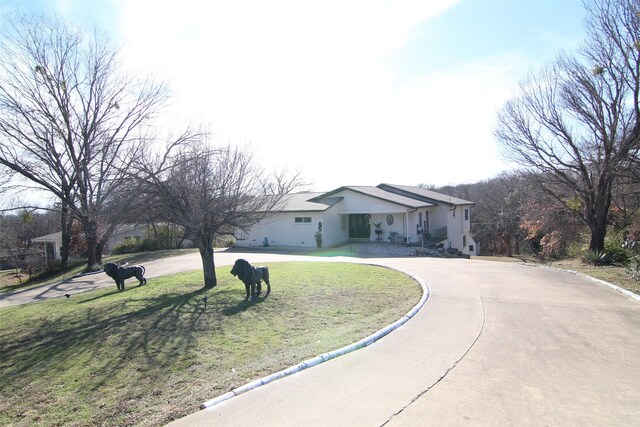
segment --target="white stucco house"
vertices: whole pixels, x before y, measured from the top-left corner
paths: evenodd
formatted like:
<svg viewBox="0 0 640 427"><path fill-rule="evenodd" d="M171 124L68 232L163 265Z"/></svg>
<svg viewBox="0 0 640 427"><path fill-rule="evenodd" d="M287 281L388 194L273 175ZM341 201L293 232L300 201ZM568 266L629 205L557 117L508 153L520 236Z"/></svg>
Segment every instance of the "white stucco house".
<svg viewBox="0 0 640 427"><path fill-rule="evenodd" d="M475 203L414 186L381 184L376 186L347 186L323 193L298 193L285 196L276 210L246 233L236 232L237 247L261 247L266 246L288 248L317 248L316 234L319 230L322 236L321 247L331 247L353 241L375 241L393 244L441 245L445 248L456 248L465 254L476 255L477 246L470 233L470 214Z"/></svg>

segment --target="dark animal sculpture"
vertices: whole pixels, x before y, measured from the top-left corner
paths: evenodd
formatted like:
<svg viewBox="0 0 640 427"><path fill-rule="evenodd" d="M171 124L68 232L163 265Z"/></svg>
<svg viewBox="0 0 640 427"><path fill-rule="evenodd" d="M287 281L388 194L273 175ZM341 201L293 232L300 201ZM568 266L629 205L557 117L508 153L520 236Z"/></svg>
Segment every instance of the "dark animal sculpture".
<svg viewBox="0 0 640 427"><path fill-rule="evenodd" d="M117 285L117 289L121 291L125 289L125 280L134 277L140 281L139 286L146 284L147 280L144 276L146 270L144 266L138 265L130 266L126 267L120 266L114 263L108 263L104 265L104 270L107 275L114 279Z"/></svg>
<svg viewBox="0 0 640 427"><path fill-rule="evenodd" d="M231 271L231 274L238 277L245 285L246 292L246 296L245 300L254 299L260 296L262 289L261 281L264 281L267 285L267 290L265 297L269 295L271 290L269 278L269 272L268 268L264 266L254 267L247 261L243 259L237 259Z"/></svg>

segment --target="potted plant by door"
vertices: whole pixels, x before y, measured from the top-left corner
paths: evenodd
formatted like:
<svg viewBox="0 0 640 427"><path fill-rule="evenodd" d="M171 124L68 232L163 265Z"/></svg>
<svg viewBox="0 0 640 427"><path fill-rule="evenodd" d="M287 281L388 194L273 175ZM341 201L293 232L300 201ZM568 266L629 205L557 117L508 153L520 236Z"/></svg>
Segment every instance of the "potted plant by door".
<svg viewBox="0 0 640 427"><path fill-rule="evenodd" d="M383 232L383 231L381 228L382 222L378 223L373 223L373 224L376 228L374 231L376 235L376 241L379 242L382 240L381 236Z"/></svg>
<svg viewBox="0 0 640 427"><path fill-rule="evenodd" d="M316 241L317 247L320 248L322 247L322 222L319 222L318 225L318 230L315 232L314 237Z"/></svg>

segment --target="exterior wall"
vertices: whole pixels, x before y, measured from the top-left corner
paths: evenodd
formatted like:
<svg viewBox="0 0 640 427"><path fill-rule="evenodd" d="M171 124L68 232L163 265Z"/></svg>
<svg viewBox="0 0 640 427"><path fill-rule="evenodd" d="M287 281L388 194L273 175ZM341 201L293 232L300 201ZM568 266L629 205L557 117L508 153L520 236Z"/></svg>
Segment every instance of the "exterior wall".
<svg viewBox="0 0 640 427"><path fill-rule="evenodd" d="M389 242L392 235L391 233L396 233L400 236L405 236L405 217L404 213L384 213L380 214L372 214L369 222L371 225L371 236L369 240L376 241L378 237L375 232L376 227L373 224L381 223L380 229L383 231L380 236L381 242ZM388 225L387 217L390 215L393 219L392 224Z"/></svg>
<svg viewBox="0 0 640 427"><path fill-rule="evenodd" d="M471 206L467 205L462 205L460 206L456 206L455 209L448 211L448 236L451 247L456 248L465 254L475 254L476 247L475 242L471 236L470 232ZM472 253L470 250L470 246L474 249Z"/></svg>
<svg viewBox="0 0 640 427"><path fill-rule="evenodd" d="M436 230L447 226L447 238L444 242L445 248L451 247L457 249L466 254L475 254L477 250L476 244L470 233L471 205L461 205L454 208L447 205L439 205L433 207L416 211L409 214L409 234L410 242L415 243L420 241L421 237L417 232L417 225L419 222L421 212L424 222L427 211L429 215L428 231L432 236ZM473 247L473 251L469 250Z"/></svg>
<svg viewBox="0 0 640 427"><path fill-rule="evenodd" d="M47 262L52 261L47 254L47 245L52 245L53 247L54 257L53 261L57 261L62 259L61 254L62 245L62 241L61 239L53 242L45 242L44 250L45 252L45 257L47 258Z"/></svg>
<svg viewBox="0 0 640 427"><path fill-rule="evenodd" d="M270 246L287 247L315 248L317 247L314 235L318 228L318 223L323 221L323 230L325 229L323 213L319 212L281 212L253 226L248 235L241 240L237 240L237 246L242 247L264 247L264 238L267 238ZM311 217L311 223L295 223L295 217Z"/></svg>
<svg viewBox="0 0 640 427"><path fill-rule="evenodd" d="M61 259L61 249L62 243L52 242L44 242L44 254L46 263L53 262Z"/></svg>
<svg viewBox="0 0 640 427"><path fill-rule="evenodd" d="M452 214L449 213L449 207L445 205L439 205L430 209L430 227L429 231L432 235L436 229L439 229L447 226L447 231L449 232L448 224L449 225L448 219L449 220L448 216Z"/></svg>
<svg viewBox="0 0 640 427"><path fill-rule="evenodd" d="M348 237L349 233L348 228L348 219L347 215L339 214L334 212L334 207L324 213L323 229L322 233L323 235L323 240L322 247L331 247L348 241Z"/></svg>
<svg viewBox="0 0 640 427"><path fill-rule="evenodd" d="M435 230L447 227L448 234L450 234L452 230L449 225L448 213L450 215L448 206L444 205L438 205L427 208L422 208L409 214L409 222L408 227L410 242L415 243L421 241L422 237L418 232L417 226L420 222L420 214L422 214L422 224L424 230L424 224L428 213L428 230L425 230L433 236Z"/></svg>
<svg viewBox="0 0 640 427"><path fill-rule="evenodd" d="M326 246L329 246L345 242L349 239L348 220L348 214L370 214L369 223L371 227L370 241L376 241L375 227L373 223L381 223L382 232L381 237L382 241L389 242L389 238L392 232L398 233L401 236L405 236L406 232L405 216L406 208L383 200L353 191L347 190L332 195L332 197L343 197L343 201L329 210L340 217L340 232L336 238L326 242ZM393 215L393 224L389 225L387 222L387 215Z"/></svg>
<svg viewBox="0 0 640 427"><path fill-rule="evenodd" d="M347 190L332 195L332 197L344 197L343 201L339 203L339 205L333 207L333 209L337 208L336 212L344 214L383 214L394 213L404 213L407 209L395 204L353 191Z"/></svg>
<svg viewBox="0 0 640 427"><path fill-rule="evenodd" d="M47 263L48 262L56 261L61 259L61 250L62 242L61 233L55 233L58 235L55 237L51 237L47 239L36 238L32 241L42 244L43 248L43 256ZM50 257L51 249L47 250L48 246L53 248L53 259Z"/></svg>

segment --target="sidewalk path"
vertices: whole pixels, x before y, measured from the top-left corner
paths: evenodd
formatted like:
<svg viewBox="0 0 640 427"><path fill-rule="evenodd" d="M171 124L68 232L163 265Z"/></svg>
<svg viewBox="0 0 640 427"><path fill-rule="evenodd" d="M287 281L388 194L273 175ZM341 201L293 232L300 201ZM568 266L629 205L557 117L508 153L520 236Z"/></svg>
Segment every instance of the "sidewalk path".
<svg viewBox="0 0 640 427"><path fill-rule="evenodd" d="M640 421L640 302L577 274L516 264L471 260L453 260L410 257L379 259L326 258L252 253L216 253L216 265L231 265L236 258L243 257L254 263L300 260L341 261L375 263L408 272L424 280L430 287L430 297L423 309L408 323L370 346L276 381L174 422L173 426L366 426L553 425L632 426ZM35 290L31 298L26 291L1 301L1 305L51 297L67 288L74 292L113 284L103 273L46 289ZM201 268L198 253L145 263L150 278L174 272Z"/></svg>

